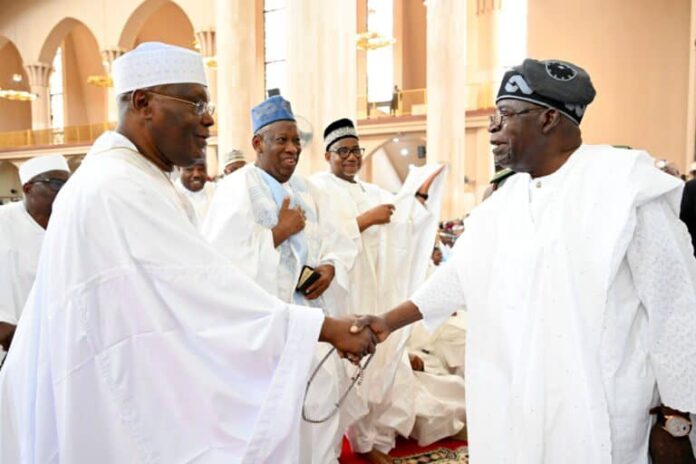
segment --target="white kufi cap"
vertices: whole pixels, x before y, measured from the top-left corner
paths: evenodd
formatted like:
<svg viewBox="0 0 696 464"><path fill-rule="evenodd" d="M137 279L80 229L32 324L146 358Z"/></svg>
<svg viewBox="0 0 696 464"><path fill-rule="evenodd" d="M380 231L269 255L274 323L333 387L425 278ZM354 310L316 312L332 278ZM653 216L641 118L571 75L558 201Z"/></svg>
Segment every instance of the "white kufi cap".
<svg viewBox="0 0 696 464"><path fill-rule="evenodd" d="M41 156L30 159L22 164L19 169L20 182L23 185L36 176L43 173L56 170L70 172L67 162L63 156L58 154L52 155Z"/></svg>
<svg viewBox="0 0 696 464"><path fill-rule="evenodd" d="M114 88L115 96L131 91L160 85L190 83L207 86L204 63L200 54L191 50L158 42L145 42L115 60L112 66Z"/></svg>

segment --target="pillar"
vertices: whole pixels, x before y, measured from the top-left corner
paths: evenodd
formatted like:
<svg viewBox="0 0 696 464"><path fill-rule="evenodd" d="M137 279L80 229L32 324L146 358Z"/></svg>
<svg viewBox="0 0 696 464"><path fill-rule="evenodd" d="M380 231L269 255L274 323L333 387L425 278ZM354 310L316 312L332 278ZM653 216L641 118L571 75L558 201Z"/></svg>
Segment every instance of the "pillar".
<svg viewBox="0 0 696 464"><path fill-rule="evenodd" d="M32 120L32 129L35 130L49 129L51 127L50 114L50 99L49 78L52 70L52 66L45 63L38 62L24 66L27 72L31 92L38 96L31 102Z"/></svg>
<svg viewBox="0 0 696 464"><path fill-rule="evenodd" d="M323 130L333 120L344 117L355 120L357 104L357 57L356 46L357 14L356 3L342 0L288 0L287 8L288 20L287 58L288 68L288 93L286 97L291 103L294 112L308 121L313 134L311 142L304 147L298 168L300 173L307 175L327 168L324 157Z"/></svg>
<svg viewBox="0 0 696 464"><path fill-rule="evenodd" d="M446 188L448 193L444 199L442 214L443 218L461 217L465 212L467 202L467 193L465 161L465 140L467 95L466 84L467 57L466 50L466 34L467 2L443 0L430 0L427 5L427 115L427 162L443 162L449 165Z"/></svg>
<svg viewBox="0 0 696 464"><path fill-rule="evenodd" d="M216 22L215 38L217 54L217 92L217 105L216 120L218 135L218 157L233 149L241 149L248 157L252 156L251 140L252 136L250 109L263 100L263 67L259 68L256 54L261 53L257 44L257 18L259 3L251 0L245 1L215 0Z"/></svg>
<svg viewBox="0 0 696 464"><path fill-rule="evenodd" d="M111 48L101 51L102 59L102 63L106 74L110 79L112 75L112 67L113 61L125 53L125 51L118 47ZM107 87L107 118L108 122L116 122L118 119L118 109L116 97L114 94L113 84Z"/></svg>

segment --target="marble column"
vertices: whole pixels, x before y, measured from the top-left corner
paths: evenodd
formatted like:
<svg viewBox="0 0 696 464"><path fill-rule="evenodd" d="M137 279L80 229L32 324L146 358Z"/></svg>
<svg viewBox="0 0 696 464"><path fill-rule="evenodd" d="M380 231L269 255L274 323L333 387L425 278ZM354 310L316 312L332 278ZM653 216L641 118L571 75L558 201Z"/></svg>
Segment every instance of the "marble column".
<svg viewBox="0 0 696 464"><path fill-rule="evenodd" d="M208 82L208 86L210 97L210 101L217 103L217 67L216 44L216 34L215 30L204 30L195 33L200 48L200 52L206 64L205 72Z"/></svg>
<svg viewBox="0 0 696 464"><path fill-rule="evenodd" d="M52 66L45 63L38 62L25 66L29 82L31 92L37 95L37 98L31 102L32 120L32 129L35 130L49 129L51 127L50 114L50 99L49 78L52 70Z"/></svg>
<svg viewBox="0 0 696 464"><path fill-rule="evenodd" d="M113 61L125 53L123 49L116 47L114 48L106 49L101 51L102 59L102 63L104 67L106 75L111 79L112 73L111 73ZM116 97L114 94L113 84L107 87L107 116L108 122L116 122L118 119L118 109Z"/></svg>
<svg viewBox="0 0 696 464"><path fill-rule="evenodd" d="M258 40L258 33L263 23L259 21L258 15L262 14L261 3L256 1L243 1L215 0L216 18L215 38L217 54L217 103L216 121L218 136L218 157L233 149L241 149L249 160L254 159L251 146L252 133L250 115L250 108L263 100L263 42Z"/></svg>
<svg viewBox="0 0 696 464"><path fill-rule="evenodd" d="M288 28L287 50L288 76L288 94L286 98L291 102L294 112L308 121L313 133L311 142L304 147L298 171L305 176L327 168L324 158L323 129L333 120L344 117L355 120L357 104L357 53L356 48L357 14L355 2L342 0L287 0Z"/></svg>
<svg viewBox="0 0 696 464"><path fill-rule="evenodd" d="M468 202L467 197L471 195L466 183L466 140L465 136L467 100L466 80L467 60L466 46L467 2L443 0L428 0L427 8L427 162L443 162L449 165L446 188L448 194L444 196L442 218L462 217Z"/></svg>

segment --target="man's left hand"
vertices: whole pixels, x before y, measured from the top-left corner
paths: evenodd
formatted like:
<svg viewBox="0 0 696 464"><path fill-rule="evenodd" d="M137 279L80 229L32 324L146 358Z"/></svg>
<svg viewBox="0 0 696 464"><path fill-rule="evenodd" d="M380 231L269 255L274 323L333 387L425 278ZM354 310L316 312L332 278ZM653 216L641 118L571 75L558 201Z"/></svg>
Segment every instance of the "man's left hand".
<svg viewBox="0 0 696 464"><path fill-rule="evenodd" d="M329 264L326 264L315 267L315 272L319 273L321 277L308 287L305 297L308 300L312 300L321 296L331 283L335 275L335 269L333 265Z"/></svg>

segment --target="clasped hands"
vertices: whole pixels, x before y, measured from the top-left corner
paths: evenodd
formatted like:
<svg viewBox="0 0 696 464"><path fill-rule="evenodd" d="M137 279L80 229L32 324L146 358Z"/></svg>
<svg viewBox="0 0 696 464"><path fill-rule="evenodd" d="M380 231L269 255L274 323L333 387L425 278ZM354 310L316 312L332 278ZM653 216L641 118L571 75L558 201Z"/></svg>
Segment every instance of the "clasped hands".
<svg viewBox="0 0 696 464"><path fill-rule="evenodd" d="M374 353L377 344L383 342L392 331L387 324L386 320L379 316L356 315L339 319L327 317L322 327L319 340L332 344L337 350L340 356L344 357L354 363L358 363L362 357Z"/></svg>

